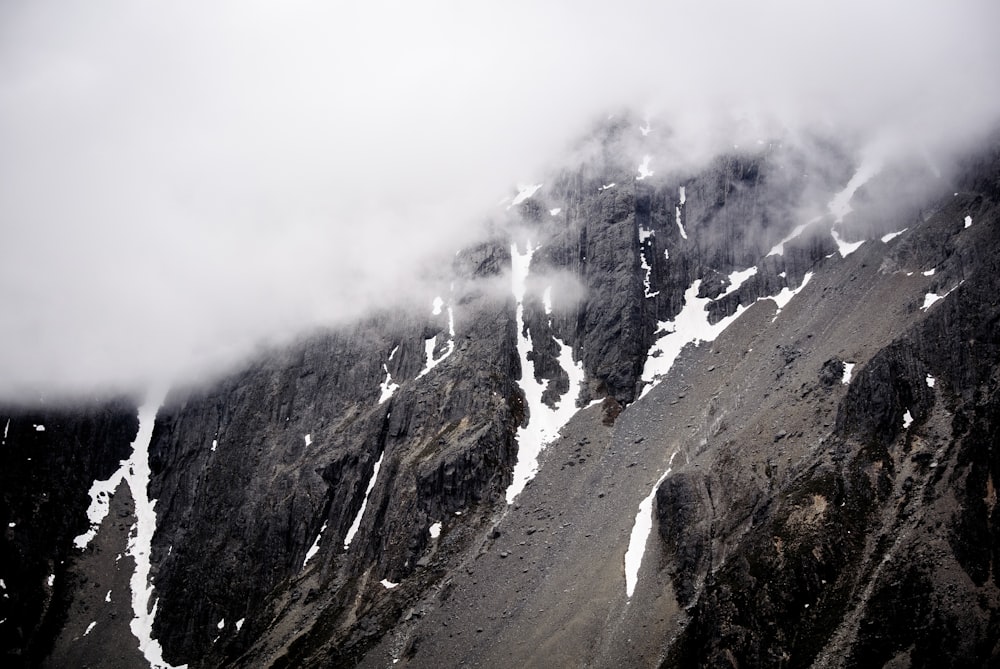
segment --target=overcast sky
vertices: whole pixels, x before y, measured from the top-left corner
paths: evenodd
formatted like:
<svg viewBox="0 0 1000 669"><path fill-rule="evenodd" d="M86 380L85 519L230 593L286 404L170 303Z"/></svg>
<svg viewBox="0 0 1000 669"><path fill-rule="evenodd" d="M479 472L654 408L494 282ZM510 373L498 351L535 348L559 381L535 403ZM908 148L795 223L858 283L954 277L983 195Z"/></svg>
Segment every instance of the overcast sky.
<svg viewBox="0 0 1000 669"><path fill-rule="evenodd" d="M455 2L139 2L6 0L0 11L0 396L27 388L86 390L176 373L187 374L234 359L258 341L357 316L406 289L426 252L456 250L521 182L535 181L596 119L623 108L664 115L694 135L716 116L741 112L822 125L865 138L890 137L932 145L956 141L985 126L1000 111L1000 3L990 0L779 1Z"/></svg>

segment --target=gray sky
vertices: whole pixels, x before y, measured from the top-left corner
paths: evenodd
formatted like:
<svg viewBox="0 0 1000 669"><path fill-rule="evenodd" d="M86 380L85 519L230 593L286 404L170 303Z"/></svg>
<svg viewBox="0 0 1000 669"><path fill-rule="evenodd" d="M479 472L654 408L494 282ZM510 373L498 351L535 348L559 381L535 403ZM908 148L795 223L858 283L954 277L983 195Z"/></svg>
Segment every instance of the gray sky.
<svg viewBox="0 0 1000 669"><path fill-rule="evenodd" d="M795 125L818 124L864 142L920 143L933 150L970 137L1000 113L1000 4L991 0L840 2L823 4L789 0L653 2L275 2L7 1L0 9L0 396L32 387L75 391L119 385L163 374L189 375L237 359L259 340L281 338L317 324L341 322L404 293L425 297L412 278L429 252L453 253L521 182L535 181L595 120L624 107L670 119L693 146L704 147L718 119L740 115Z"/></svg>

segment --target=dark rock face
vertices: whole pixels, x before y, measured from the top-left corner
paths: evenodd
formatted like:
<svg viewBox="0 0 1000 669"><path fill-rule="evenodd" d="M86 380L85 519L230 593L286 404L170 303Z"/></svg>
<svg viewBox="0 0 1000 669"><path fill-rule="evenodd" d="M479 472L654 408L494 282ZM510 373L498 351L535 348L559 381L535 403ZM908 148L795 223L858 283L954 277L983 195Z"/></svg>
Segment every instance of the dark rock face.
<svg viewBox="0 0 1000 669"><path fill-rule="evenodd" d="M243 652L273 619L263 614L302 573L307 551L321 532L320 551L309 565L338 605L323 602L321 630L283 653L295 665L328 646L346 657L381 629L382 623L367 632L344 621L359 619L384 597L380 579L398 583L418 569L430 542L429 527L459 513L487 513L509 482L514 452L513 434L523 415L511 301L476 292L472 283L468 291L458 287L448 306L454 310L454 352L423 377L425 339L437 335L436 359L448 351L448 316L379 317L350 329L323 334L268 359L206 391L173 395L162 411L151 449L152 496L158 499L159 525L154 547L159 608L155 631L172 662L196 662L223 645L212 642L221 635L228 644L228 658ZM474 248L463 260L474 271L466 280L491 279L508 260L501 245ZM380 403L386 370L401 388ZM364 515L348 550L343 549L350 527L364 504ZM248 618L241 633L216 623ZM380 462L378 477L371 483L376 462Z"/></svg>
<svg viewBox="0 0 1000 669"><path fill-rule="evenodd" d="M0 520L3 534L0 543L0 576L5 584L0 595L0 647L5 667L37 666L47 654L64 621L73 592L67 578L76 550L73 539L88 530L89 490L95 479L107 479L118 469L120 461L128 458L138 427L137 406L126 398L74 407L51 406L43 402L0 408L0 429L3 435L0 447Z"/></svg>
<svg viewBox="0 0 1000 669"><path fill-rule="evenodd" d="M669 568L680 602L690 601L691 582L702 573L706 582L691 604L691 619L678 639L669 645L663 667L710 666L988 666L1000 655L999 592L994 572L1000 539L992 518L995 502L998 370L1000 366L1000 282L995 250L1000 237L1000 204L975 197L949 197L885 262L884 267L937 267L931 290L955 292L868 361L850 383L825 446L804 462L770 502L757 508L750 529L724 562L712 571L703 564L704 526L715 526L732 510L708 510L686 478L661 488L657 498L661 536L672 559ZM843 363L831 359L821 370L821 382L828 387L838 379ZM959 232L963 214L975 206L980 229Z"/></svg>
<svg viewBox="0 0 1000 669"><path fill-rule="evenodd" d="M739 289L710 306L713 323L767 295L798 285L809 268L837 249L828 233L811 231L787 244L783 255L763 256L795 227L802 201L818 183L846 180L847 166L830 147L822 166L804 152L773 143L756 151L718 159L701 172L677 172L651 183L637 179L634 165L624 163L614 146L624 126L612 125L603 137L605 153L593 163L560 174L545 196L547 205L562 209L556 217L536 213L537 236L545 241L533 259L532 271L542 277L567 271L581 282L583 298L574 303L554 306L551 328L538 300L530 301L524 319L536 336L550 333L575 348L589 378L588 396L580 398L581 403L608 396L625 405L635 400L641 389L640 377L659 322L672 320L684 306L684 293L697 278L702 280L701 292L714 298L724 290L731 272L757 266L761 270ZM558 378L554 346L535 344L535 359L541 361L539 379ZM808 171L816 172L811 182L802 176Z"/></svg>

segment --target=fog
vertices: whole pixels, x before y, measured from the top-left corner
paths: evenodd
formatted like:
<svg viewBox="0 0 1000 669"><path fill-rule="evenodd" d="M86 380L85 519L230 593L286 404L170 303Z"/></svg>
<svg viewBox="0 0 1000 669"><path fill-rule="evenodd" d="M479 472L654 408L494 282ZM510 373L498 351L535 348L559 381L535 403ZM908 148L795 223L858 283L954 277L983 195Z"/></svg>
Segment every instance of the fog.
<svg viewBox="0 0 1000 669"><path fill-rule="evenodd" d="M684 140L690 161L706 157L720 140L719 127L817 126L858 146L914 147L932 156L973 139L1000 114L999 5L991 0L840 2L822 9L798 1L637 2L289 2L97 2L4 2L0 13L0 395L107 390L161 379L190 378L236 361L261 341L281 341L315 326L341 323L399 300L430 299L421 282L430 256L450 254L479 235L521 183L538 183L596 121L626 108Z"/></svg>

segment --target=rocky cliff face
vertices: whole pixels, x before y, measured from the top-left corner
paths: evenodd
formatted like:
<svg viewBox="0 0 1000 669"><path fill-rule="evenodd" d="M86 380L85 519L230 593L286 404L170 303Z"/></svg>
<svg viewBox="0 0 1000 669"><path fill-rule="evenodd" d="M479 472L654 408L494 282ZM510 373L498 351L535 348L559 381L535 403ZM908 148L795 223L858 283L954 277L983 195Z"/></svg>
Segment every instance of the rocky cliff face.
<svg viewBox="0 0 1000 669"><path fill-rule="evenodd" d="M1000 540L995 532L998 336L999 153L990 149L966 162L956 179L913 189L918 169L893 167L842 193L856 169L834 145L817 140L761 143L693 169L643 168L625 150L637 125L626 119L600 128L586 164L564 168L499 222L494 239L459 253L439 292L418 308L377 314L353 326L319 332L209 385L172 391L159 411L149 448L149 496L157 500L151 574L157 600L153 630L167 662L195 667L242 666L678 666L985 666L997 659ZM508 504L531 430L568 405L580 408L541 454L536 473ZM51 632L13 638L4 645L33 664L46 655L62 620L18 604L24 620L55 620ZM60 503L65 523L85 529L86 487L108 473L94 464L73 470L84 498ZM48 483L26 478L3 500L13 508L68 476L61 465ZM62 635L50 663L92 642ZM36 550L43 560L62 560L72 551L52 544ZM531 257L522 297L511 268ZM101 438L94 456L102 464L114 439ZM28 543L8 538L3 550L26 550Z"/></svg>
<svg viewBox="0 0 1000 669"><path fill-rule="evenodd" d="M67 623L67 613L75 590L90 585L71 570L78 555L73 539L88 530L89 491L94 480L107 479L129 455L138 427L135 404L126 399L67 407L41 399L30 404L0 407L0 424L3 431L0 446L0 519L3 535L0 550L0 640L5 667L36 666L47 655L60 629Z"/></svg>

